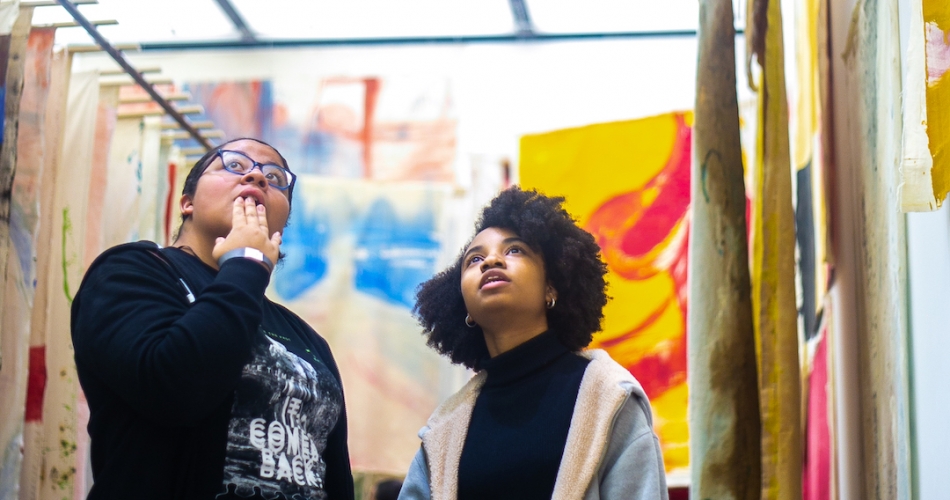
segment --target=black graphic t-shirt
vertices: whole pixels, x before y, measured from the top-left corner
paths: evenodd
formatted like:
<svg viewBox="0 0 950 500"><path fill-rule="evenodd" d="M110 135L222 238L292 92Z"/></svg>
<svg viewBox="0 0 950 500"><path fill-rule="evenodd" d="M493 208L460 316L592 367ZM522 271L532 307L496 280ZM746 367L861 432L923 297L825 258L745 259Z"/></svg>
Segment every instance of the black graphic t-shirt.
<svg viewBox="0 0 950 500"><path fill-rule="evenodd" d="M222 499L353 500L354 494L346 438L346 413L339 373L326 342L295 314L263 297L270 275L257 262L232 258L217 271L179 249L160 250L164 260L155 257L155 245L134 244L109 251L92 264L72 304L72 335L79 378L90 407L91 460L94 483L88 499ZM190 304L180 276L197 300Z"/></svg>
<svg viewBox="0 0 950 500"><path fill-rule="evenodd" d="M224 483L229 492L245 497L254 496L256 488L265 498L274 498L278 492L288 498L325 499L323 479L327 470L323 457L328 436L339 417L342 405L342 393L331 373L322 363L312 365L291 352L281 343L265 336L264 341L254 347L252 360L244 367L241 383L236 391L228 431L228 439L224 470Z"/></svg>

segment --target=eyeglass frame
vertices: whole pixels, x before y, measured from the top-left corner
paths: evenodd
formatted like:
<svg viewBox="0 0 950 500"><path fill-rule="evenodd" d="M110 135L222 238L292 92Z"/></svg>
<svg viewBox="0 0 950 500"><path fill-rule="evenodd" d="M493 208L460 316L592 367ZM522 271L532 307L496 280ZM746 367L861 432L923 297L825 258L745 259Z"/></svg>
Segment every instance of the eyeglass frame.
<svg viewBox="0 0 950 500"><path fill-rule="evenodd" d="M296 175L288 169L275 163L262 163L255 160L242 152L233 150L220 149L216 151L216 156L221 160L223 169L228 172L237 175L246 175L253 171L255 168L259 169L266 179L266 175L264 172L264 167L267 166L275 167L288 174L290 181L287 186L281 187L273 184L268 181L267 184L272 187L281 191L286 191L292 188L296 181ZM237 172L229 168L223 157L223 153L230 153L239 155L245 158L252 163L251 168L244 172Z"/></svg>

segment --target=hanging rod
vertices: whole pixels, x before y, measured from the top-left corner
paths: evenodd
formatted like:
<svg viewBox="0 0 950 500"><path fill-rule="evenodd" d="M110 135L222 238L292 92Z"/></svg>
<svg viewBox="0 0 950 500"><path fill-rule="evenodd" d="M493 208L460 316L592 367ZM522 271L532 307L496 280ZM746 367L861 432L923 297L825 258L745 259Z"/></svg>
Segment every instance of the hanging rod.
<svg viewBox="0 0 950 500"><path fill-rule="evenodd" d="M119 104L137 104L152 103L150 96L140 96L120 97ZM192 96L188 93L174 93L170 94L163 94L164 98L169 101L186 101L190 100ZM193 127L194 123L192 123Z"/></svg>
<svg viewBox="0 0 950 500"><path fill-rule="evenodd" d="M100 45L94 44L66 44L66 51L73 53L83 53L96 52L104 50ZM140 50L140 46L135 43L127 43L125 44L117 44L113 46L116 50L125 51L136 51Z"/></svg>
<svg viewBox="0 0 950 500"><path fill-rule="evenodd" d="M132 79L127 78L123 75L119 76L109 76L101 77L99 81L100 85L105 86L126 86L137 85L137 82ZM157 76L146 78L146 82L152 85L170 85L174 83L173 79L159 75Z"/></svg>
<svg viewBox="0 0 950 500"><path fill-rule="evenodd" d="M126 118L152 116L160 116L164 114L161 110L153 109L126 111L120 109L117 113L117 118ZM182 105L175 110L182 115L191 114L201 114L205 112L203 106L195 104L196 105Z"/></svg>
<svg viewBox="0 0 950 500"><path fill-rule="evenodd" d="M65 22L58 22L43 24L35 24L30 27L34 29L39 28L53 28L57 29L62 28L78 27L80 25L74 21L67 21ZM107 26L118 25L118 21L113 19L107 20L94 20L89 22L95 26Z"/></svg>
<svg viewBox="0 0 950 500"><path fill-rule="evenodd" d="M25 0L20 2L19 7L50 7L57 6L60 4L55 0ZM76 5L86 5L97 4L99 0L75 0L72 2Z"/></svg>
<svg viewBox="0 0 950 500"><path fill-rule="evenodd" d="M80 12L76 6L68 0L56 0L85 30L138 84L194 139L205 148L209 150L213 148L210 142L193 127L181 113L177 110L154 89L136 69L131 66L122 53L115 49Z"/></svg>
<svg viewBox="0 0 950 500"><path fill-rule="evenodd" d="M191 123L193 127L199 130L204 129L213 129L215 125L213 121L207 120L205 121L195 121ZM179 128L178 124L174 123L164 122L160 125L163 130L178 130Z"/></svg>
<svg viewBox="0 0 950 500"><path fill-rule="evenodd" d="M124 70L120 69L109 69L107 70L100 70L100 76L117 76L126 74ZM142 74L149 73L161 73L161 68L157 66L153 67L141 67L136 69Z"/></svg>

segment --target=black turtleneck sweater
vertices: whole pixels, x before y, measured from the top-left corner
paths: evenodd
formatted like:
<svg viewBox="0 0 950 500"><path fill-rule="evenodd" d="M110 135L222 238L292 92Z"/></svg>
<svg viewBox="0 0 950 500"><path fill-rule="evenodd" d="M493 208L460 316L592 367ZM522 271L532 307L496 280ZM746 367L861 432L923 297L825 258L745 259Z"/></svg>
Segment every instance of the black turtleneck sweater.
<svg viewBox="0 0 950 500"><path fill-rule="evenodd" d="M589 360L572 352L562 345L553 332L548 331L495 358L482 360L478 367L487 371L487 378L475 403L459 466L458 499L472 499L551 499L580 384Z"/></svg>

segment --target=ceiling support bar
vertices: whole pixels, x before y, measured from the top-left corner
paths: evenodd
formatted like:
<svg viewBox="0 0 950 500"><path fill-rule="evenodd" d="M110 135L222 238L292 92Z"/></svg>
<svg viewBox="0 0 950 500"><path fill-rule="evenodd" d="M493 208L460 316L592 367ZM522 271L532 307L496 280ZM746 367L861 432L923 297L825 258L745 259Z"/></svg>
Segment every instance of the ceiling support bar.
<svg viewBox="0 0 950 500"><path fill-rule="evenodd" d="M509 3L513 17L515 22L516 34L521 37L531 37L535 34L528 10L525 0L509 0Z"/></svg>
<svg viewBox="0 0 950 500"><path fill-rule="evenodd" d="M68 0L56 0L60 5L79 23L101 48L107 52L135 81L139 85L151 96L153 100L163 108L165 112L169 115L201 145L208 150L213 148L208 139L204 137L187 121L185 117L157 92L151 84L125 59L124 55L111 45L85 17L81 14L76 6Z"/></svg>
<svg viewBox="0 0 950 500"><path fill-rule="evenodd" d="M252 43L256 41L256 37L246 22L234 7L230 0L215 0L221 9L231 21L234 26L241 34L242 41Z"/></svg>
<svg viewBox="0 0 950 500"><path fill-rule="evenodd" d="M553 33L535 34L530 37L511 35L464 36L452 37L403 37L381 38L331 39L288 39L268 40L258 39L253 44L236 40L180 42L147 42L139 44L142 51L171 50L215 50L238 49L263 49L305 47L349 47L372 46L431 45L524 42L522 43L573 41L598 41L618 39L647 38L675 38L696 36L696 30L671 30L666 31L609 32L585 33ZM737 36L741 36L744 30L736 29Z"/></svg>

